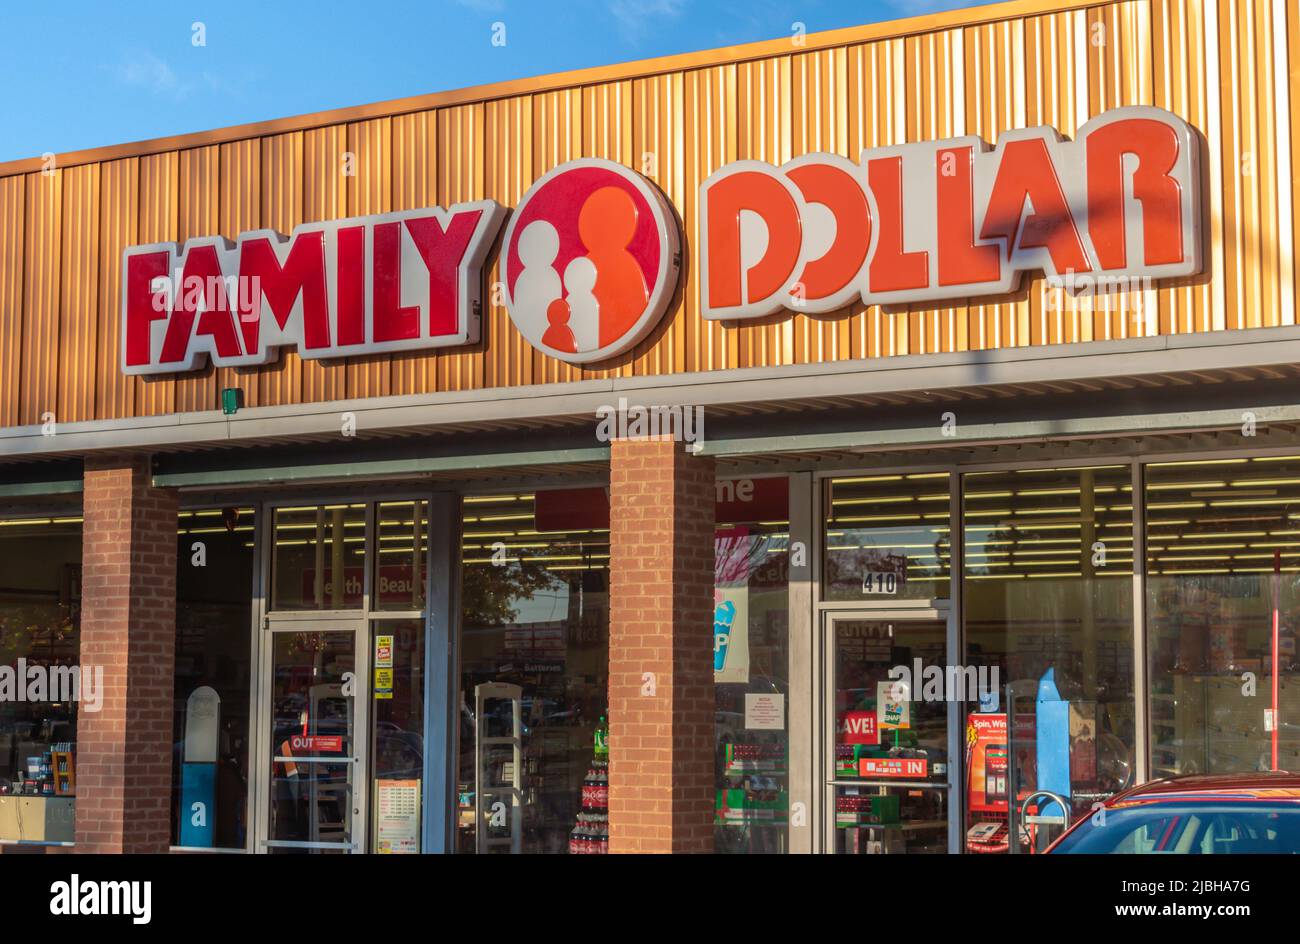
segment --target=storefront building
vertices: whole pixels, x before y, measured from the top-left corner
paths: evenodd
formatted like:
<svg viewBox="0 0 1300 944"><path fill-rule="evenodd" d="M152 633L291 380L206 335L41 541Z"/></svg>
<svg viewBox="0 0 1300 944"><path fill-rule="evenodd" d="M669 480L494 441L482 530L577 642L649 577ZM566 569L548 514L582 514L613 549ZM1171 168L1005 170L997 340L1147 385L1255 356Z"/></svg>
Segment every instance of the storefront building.
<svg viewBox="0 0 1300 944"><path fill-rule="evenodd" d="M0 851L997 853L1026 850L1118 789L1159 776L1300 766L1300 345L1295 208L1300 197L1300 10L1283 0L1019 0L1001 5L529 80L0 166Z"/></svg>

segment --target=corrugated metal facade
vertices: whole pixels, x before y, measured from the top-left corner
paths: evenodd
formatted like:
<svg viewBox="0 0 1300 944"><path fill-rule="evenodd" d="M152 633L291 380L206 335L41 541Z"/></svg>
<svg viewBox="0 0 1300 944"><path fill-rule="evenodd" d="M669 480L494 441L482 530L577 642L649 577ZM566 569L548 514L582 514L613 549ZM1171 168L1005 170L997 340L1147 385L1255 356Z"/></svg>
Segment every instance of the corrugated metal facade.
<svg viewBox="0 0 1300 944"><path fill-rule="evenodd" d="M248 406L545 383L615 375L644 375L1293 324L1297 305L1295 208L1300 196L1300 15L1295 0L1127 0L1098 3L1027 1L787 41L536 80L430 98L424 111L399 102L388 116L369 105L328 124L309 118L184 138L71 156L46 174L32 160L0 167L0 426L34 424L50 412L61 422L216 409L221 387L240 386ZM1005 129L1048 124L1071 136L1087 118L1118 105L1159 105L1185 118L1207 136L1207 275L1184 284L1053 308L1040 278L1014 298L890 313L859 305L831 316L792 315L738 328L700 319L697 193L699 183L722 164L749 157L778 164L805 152L828 151L854 158L866 147L976 133L992 142ZM558 163L582 156L610 157L655 179L679 211L690 256L679 299L659 329L615 365L589 371L538 354L514 329L500 303L485 310L482 343L472 348L321 363L286 353L268 368L211 370L164 379L124 377L119 367L121 253L126 246L267 227L286 233L302 222L490 198L512 208L536 178ZM343 174L348 153L356 174Z"/></svg>

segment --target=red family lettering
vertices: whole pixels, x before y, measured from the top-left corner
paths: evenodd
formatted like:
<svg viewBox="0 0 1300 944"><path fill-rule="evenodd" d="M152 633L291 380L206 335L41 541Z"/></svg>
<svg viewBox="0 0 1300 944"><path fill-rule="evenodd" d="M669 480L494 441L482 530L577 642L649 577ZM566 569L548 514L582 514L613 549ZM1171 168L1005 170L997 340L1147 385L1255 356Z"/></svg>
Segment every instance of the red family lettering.
<svg viewBox="0 0 1300 944"><path fill-rule="evenodd" d="M1201 270L1199 144L1193 128L1177 116L1152 106L1115 108L1087 122L1072 142L1046 127L1004 132L992 150L976 136L864 150L858 164L832 154L809 154L777 167L757 161L738 161L717 171L701 185L703 313L709 319L746 319L769 315L783 308L814 313L832 312L860 297L864 303L897 304L1014 292L1024 271L1040 270L1069 287L1120 285L1123 279L1184 277Z"/></svg>
<svg viewBox="0 0 1300 944"><path fill-rule="evenodd" d="M128 248L124 255L122 341L123 371L128 374L165 374L202 368L207 357L220 367L261 365L275 361L280 347L292 344L306 360L477 343L481 310L482 268L506 211L491 200L452 206L298 225L288 239L268 229L243 233L235 245L220 236L189 240L182 251L174 242Z"/></svg>

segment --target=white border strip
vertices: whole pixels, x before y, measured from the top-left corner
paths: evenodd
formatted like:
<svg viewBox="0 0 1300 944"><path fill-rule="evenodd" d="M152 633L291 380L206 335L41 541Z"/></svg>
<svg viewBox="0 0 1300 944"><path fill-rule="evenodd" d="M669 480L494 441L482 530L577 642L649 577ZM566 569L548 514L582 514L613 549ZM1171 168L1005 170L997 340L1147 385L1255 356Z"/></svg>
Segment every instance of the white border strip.
<svg viewBox="0 0 1300 944"><path fill-rule="evenodd" d="M1289 85L1289 56L1287 26L1287 3L1276 2L1273 7L1273 39L1275 118L1275 134L1277 146L1278 241L1279 267L1281 278L1280 325L1295 325L1295 278L1293 236L1293 190Z"/></svg>

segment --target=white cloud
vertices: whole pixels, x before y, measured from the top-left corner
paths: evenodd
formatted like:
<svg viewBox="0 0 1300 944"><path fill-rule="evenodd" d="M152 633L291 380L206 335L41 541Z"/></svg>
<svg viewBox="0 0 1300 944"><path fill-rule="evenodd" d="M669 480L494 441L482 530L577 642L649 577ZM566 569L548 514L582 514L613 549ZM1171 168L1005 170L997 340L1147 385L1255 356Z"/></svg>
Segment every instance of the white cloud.
<svg viewBox="0 0 1300 944"><path fill-rule="evenodd" d="M254 70L227 70L217 71L207 68L174 69L169 63L148 50L132 49L122 53L117 63L105 67L117 82L157 98L166 99L179 103L200 96L242 96L257 78ZM206 51L197 51L196 56L207 56Z"/></svg>
<svg viewBox="0 0 1300 944"><path fill-rule="evenodd" d="M613 0L608 5L608 9L615 20L616 26L626 39L633 42L639 41L656 25L656 21L677 17L682 14L684 6L683 0Z"/></svg>
<svg viewBox="0 0 1300 944"><path fill-rule="evenodd" d="M153 95L181 100L188 96L191 87L180 79L170 65L149 51L137 50L124 54L118 64L110 68L118 81L125 85L143 89Z"/></svg>

